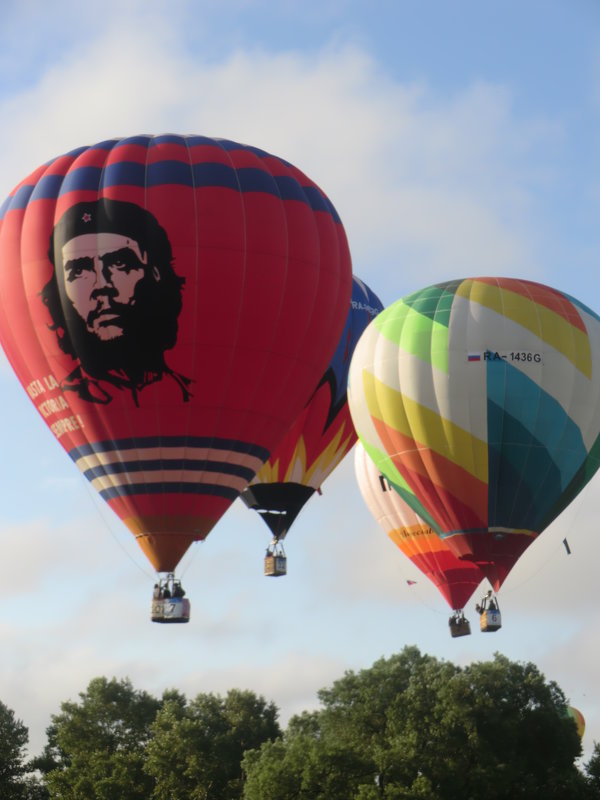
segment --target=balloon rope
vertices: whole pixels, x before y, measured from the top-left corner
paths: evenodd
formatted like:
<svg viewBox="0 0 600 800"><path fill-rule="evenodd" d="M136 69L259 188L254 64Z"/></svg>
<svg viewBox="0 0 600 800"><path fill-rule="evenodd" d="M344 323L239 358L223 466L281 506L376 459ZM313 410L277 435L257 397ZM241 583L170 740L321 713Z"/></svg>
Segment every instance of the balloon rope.
<svg viewBox="0 0 600 800"><path fill-rule="evenodd" d="M155 576L154 572L150 572L139 563L124 546L118 537L105 515L106 507L103 501L101 501L96 491L92 489L91 485L87 479L80 473L81 478L91 499L93 505L100 519L119 548L126 554L129 559L138 569L144 575L154 580Z"/></svg>
<svg viewBox="0 0 600 800"><path fill-rule="evenodd" d="M501 588L502 595L510 595L514 590L522 587L535 577L547 567L550 560L554 558L559 549L564 549L564 540L568 538L574 530L574 526L583 506L585 498L580 494L573 502L572 507L575 506L574 513L571 514L571 521L566 525L566 530L562 532L562 539L548 555L546 559L541 563L535 571L531 572L527 575L519 582L511 586L508 590ZM568 555L572 555L569 549Z"/></svg>
<svg viewBox="0 0 600 800"><path fill-rule="evenodd" d="M413 584L407 587L409 591L416 595L416 600L418 604L436 614L442 616L448 616L447 612L441 610L437 607L431 605L423 600L421 589L419 583L420 578L423 578L423 574L416 578L407 578L403 570L399 570L405 585L408 580L414 580ZM418 591L414 591L416 587Z"/></svg>

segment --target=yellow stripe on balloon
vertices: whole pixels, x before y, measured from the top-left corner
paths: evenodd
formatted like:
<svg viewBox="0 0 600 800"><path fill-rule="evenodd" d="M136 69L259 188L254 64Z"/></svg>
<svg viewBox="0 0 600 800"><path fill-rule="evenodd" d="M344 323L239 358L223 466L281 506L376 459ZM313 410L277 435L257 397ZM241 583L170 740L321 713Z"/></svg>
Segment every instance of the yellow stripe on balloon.
<svg viewBox="0 0 600 800"><path fill-rule="evenodd" d="M412 439L420 446L431 450L456 464L482 482L487 484L488 476L487 443L435 412L382 383L370 372L363 370L363 381L365 398L371 415L403 435Z"/></svg>
<svg viewBox="0 0 600 800"><path fill-rule="evenodd" d="M572 325L566 319L542 304L535 302L527 296L487 282L470 279L463 281L457 289L456 294L493 310L530 331L568 359L581 372L587 377L591 379L591 352L589 339L586 333Z"/></svg>
<svg viewBox="0 0 600 800"><path fill-rule="evenodd" d="M383 319L376 317L373 324L380 333L382 337L390 341L400 349L414 356L444 372L448 373L448 326L438 323L432 318L400 301L394 306L393 313L389 312Z"/></svg>

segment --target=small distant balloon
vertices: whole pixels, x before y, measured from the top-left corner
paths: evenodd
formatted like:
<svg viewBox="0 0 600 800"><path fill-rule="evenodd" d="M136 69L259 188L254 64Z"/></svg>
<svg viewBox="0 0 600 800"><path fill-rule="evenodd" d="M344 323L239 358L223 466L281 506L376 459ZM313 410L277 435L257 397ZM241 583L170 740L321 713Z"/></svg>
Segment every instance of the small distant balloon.
<svg viewBox="0 0 600 800"><path fill-rule="evenodd" d="M585 732L585 720L583 714L576 708L572 706L567 706L566 713L567 711L567 716L571 718L575 722L577 729L577 733L582 740Z"/></svg>

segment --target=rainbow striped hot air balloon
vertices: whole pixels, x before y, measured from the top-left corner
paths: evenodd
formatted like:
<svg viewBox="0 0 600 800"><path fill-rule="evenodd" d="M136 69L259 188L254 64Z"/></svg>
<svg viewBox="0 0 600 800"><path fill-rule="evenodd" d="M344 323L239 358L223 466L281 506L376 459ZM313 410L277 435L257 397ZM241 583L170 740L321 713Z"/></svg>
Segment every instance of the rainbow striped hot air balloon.
<svg viewBox="0 0 600 800"><path fill-rule="evenodd" d="M363 334L353 356L349 381L349 404L357 433L380 470L415 509L426 518L456 555L478 563L497 590L522 552L561 512L593 476L600 463L600 318L582 303L557 290L529 281L506 278L471 278L437 284L407 296L387 308Z"/></svg>
<svg viewBox="0 0 600 800"><path fill-rule="evenodd" d="M379 524L401 551L436 587L453 610L462 610L484 577L477 565L457 558L432 529L385 480L373 461L369 457L359 441L355 448L355 470L356 480L366 505Z"/></svg>

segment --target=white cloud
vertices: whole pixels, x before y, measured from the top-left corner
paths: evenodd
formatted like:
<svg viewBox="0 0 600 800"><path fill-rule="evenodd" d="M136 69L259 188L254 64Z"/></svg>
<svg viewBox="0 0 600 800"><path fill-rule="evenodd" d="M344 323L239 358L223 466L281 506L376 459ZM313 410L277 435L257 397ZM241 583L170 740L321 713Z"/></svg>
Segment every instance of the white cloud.
<svg viewBox="0 0 600 800"><path fill-rule="evenodd" d="M513 112L508 89L479 82L448 98L439 98L428 85L403 84L388 77L374 58L356 46L335 45L316 54L276 53L241 48L211 62L176 45L177 21L154 14L133 37L130 26L121 19L99 29L98 34L64 52L27 91L5 98L0 107L1 117L11 122L0 131L0 166L6 192L41 162L80 145L137 133L189 132L229 138L254 144L292 161L324 188L342 215L348 232L357 274L387 287L388 302L427 277L429 281L469 274L536 274L535 254L527 223L533 219L531 182L537 179L529 162L536 148L551 146L558 136L555 127L534 120L518 121Z"/></svg>

